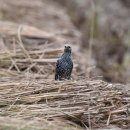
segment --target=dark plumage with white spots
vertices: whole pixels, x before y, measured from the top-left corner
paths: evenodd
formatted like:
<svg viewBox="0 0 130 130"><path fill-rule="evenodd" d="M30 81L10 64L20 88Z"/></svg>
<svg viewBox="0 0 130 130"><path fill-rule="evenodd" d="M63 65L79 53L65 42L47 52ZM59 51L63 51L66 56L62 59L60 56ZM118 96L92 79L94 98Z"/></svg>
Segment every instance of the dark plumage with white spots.
<svg viewBox="0 0 130 130"><path fill-rule="evenodd" d="M61 57L57 60L56 66L55 79L56 80L61 80L66 79L70 80L71 79L71 75L73 67L73 63L71 57L71 47L69 46L65 46L64 51L64 52Z"/></svg>

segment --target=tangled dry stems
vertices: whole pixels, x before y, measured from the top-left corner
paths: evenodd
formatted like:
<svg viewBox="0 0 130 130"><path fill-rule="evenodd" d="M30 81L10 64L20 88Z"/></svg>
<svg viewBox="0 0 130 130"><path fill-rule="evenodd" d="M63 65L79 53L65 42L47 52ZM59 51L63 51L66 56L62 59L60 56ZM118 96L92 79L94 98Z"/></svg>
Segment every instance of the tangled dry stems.
<svg viewBox="0 0 130 130"><path fill-rule="evenodd" d="M88 125L89 119L93 127L101 126L104 124L108 125L111 124L115 124L120 125L129 124L130 120L129 115L130 100L128 88L126 86L118 84L109 84L100 80L87 80L85 79L77 81L74 80L70 81L61 81L57 82L52 79L44 79L39 76L39 80L29 76L30 80L22 78L17 78L5 80L1 81L0 88L1 93L0 94L1 98L0 105L0 116L7 116L15 118L29 119L33 119L35 117L42 118L48 120L53 120L59 118L70 120L79 124L84 124ZM90 119L89 118L90 115Z"/></svg>
<svg viewBox="0 0 130 130"><path fill-rule="evenodd" d="M24 127L27 129L41 129L40 125L44 123L46 125L42 125L42 128L52 129L53 128L47 125L50 123L54 121L53 129L68 129L68 126L71 130L74 129L78 129L76 124L84 127L87 129L91 128L96 128L105 127L114 124L120 127L129 128L130 126L130 97L129 86L125 85L117 84L110 84L105 82L101 80L93 80L89 78L80 78L80 76L78 80L73 79L70 81L54 81L54 66L56 59L57 55L61 50L50 49L42 50L44 51L39 50L27 51L21 41L20 32L18 34L20 45L21 50L10 51L7 47L5 52L0 52L0 99L1 97L0 104L0 122L2 122L0 126L4 128L7 127L6 121L7 119L10 123L9 129L13 125L12 129L17 129L17 123L16 119L19 119L18 123L22 128L22 124L26 124L25 120L32 121L37 127L31 128L34 126ZM67 125L60 126L63 119L66 123L71 120ZM38 121L38 127L37 125L37 119ZM58 120L57 123L54 122Z"/></svg>

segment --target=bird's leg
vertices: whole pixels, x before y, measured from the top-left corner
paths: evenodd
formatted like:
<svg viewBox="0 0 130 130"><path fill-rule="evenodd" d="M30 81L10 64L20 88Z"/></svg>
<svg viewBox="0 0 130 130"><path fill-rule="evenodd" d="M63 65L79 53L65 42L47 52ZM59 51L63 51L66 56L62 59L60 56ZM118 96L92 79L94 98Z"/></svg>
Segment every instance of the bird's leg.
<svg viewBox="0 0 130 130"><path fill-rule="evenodd" d="M59 76L58 80L59 78L59 80L63 80L62 76Z"/></svg>
<svg viewBox="0 0 130 130"><path fill-rule="evenodd" d="M67 76L67 79L70 80L71 78L71 76Z"/></svg>

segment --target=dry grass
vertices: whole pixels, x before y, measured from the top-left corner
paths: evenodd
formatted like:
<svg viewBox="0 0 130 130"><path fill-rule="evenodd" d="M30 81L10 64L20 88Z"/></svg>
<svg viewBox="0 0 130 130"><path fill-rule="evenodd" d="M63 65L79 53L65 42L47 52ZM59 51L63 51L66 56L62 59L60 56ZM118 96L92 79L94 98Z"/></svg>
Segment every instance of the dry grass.
<svg viewBox="0 0 130 130"><path fill-rule="evenodd" d="M33 50L28 51L25 46L22 42L20 32L18 34L18 45L21 49L20 51L16 49L12 52L5 44L3 40L2 43L5 47L4 52L0 52L0 99L1 97L0 104L0 128L4 130L17 129L23 130L30 129L38 130L42 129L49 130L53 129L59 130L80 129L82 128L76 128L77 126L81 126L89 130L91 128L99 128L106 127L112 124L114 124L120 127L129 128L130 126L130 117L129 113L130 103L130 94L128 86L123 85L119 84L110 84L105 82L101 80L93 80L89 78L78 78L78 80L75 80L75 75L73 80L69 81L54 81L54 65L57 56L60 50L51 49L41 50ZM77 68L74 68L76 73L78 74Z"/></svg>
<svg viewBox="0 0 130 130"><path fill-rule="evenodd" d="M38 118L42 119L51 120L59 118L70 120L79 124L83 126L87 127L89 120L91 123L92 127L99 127L103 125L116 124L120 126L129 125L130 121L128 108L130 107L130 98L128 89L124 85L116 84L115 85L109 84L100 80L87 80L85 79L77 81L71 80L73 81L55 81L51 79L45 79L41 77L36 76L29 74L28 78L22 77L16 77L14 78L10 77L2 78L0 82L0 94L1 98L0 105L0 115L9 117L33 120L33 118Z"/></svg>
<svg viewBox="0 0 130 130"><path fill-rule="evenodd" d="M50 122L46 120L38 118L32 120L28 120L28 121L17 119L16 121L16 117L14 120L14 118L4 117L6 118L0 117L0 129L3 130L53 130L51 129L56 130L62 130L60 129L67 130L79 130L79 127L75 125L75 127L71 126L74 125L70 122L69 121L65 123L62 120L62 122L58 120L52 121Z"/></svg>

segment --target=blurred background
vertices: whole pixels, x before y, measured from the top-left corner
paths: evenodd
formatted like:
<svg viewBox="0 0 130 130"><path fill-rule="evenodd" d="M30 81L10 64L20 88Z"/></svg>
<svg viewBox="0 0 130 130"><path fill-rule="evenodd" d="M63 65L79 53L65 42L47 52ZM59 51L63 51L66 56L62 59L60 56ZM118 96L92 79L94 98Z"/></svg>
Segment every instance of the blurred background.
<svg viewBox="0 0 130 130"><path fill-rule="evenodd" d="M64 45L67 43L71 44L73 52L73 56L75 64L75 67L73 75L74 78L90 77L91 78L100 78L106 81L110 82L129 83L130 79L130 66L129 68L130 60L130 1L128 0L34 0L20 0L22 1L14 0L0 0L0 48L1 54L0 56L1 60L0 65L2 74L3 69L21 72L31 71L33 73L39 73L45 76L44 78L54 78L54 65L56 58L60 56L64 48ZM20 54L24 51L24 55ZM31 58L31 61L27 60Z"/></svg>

